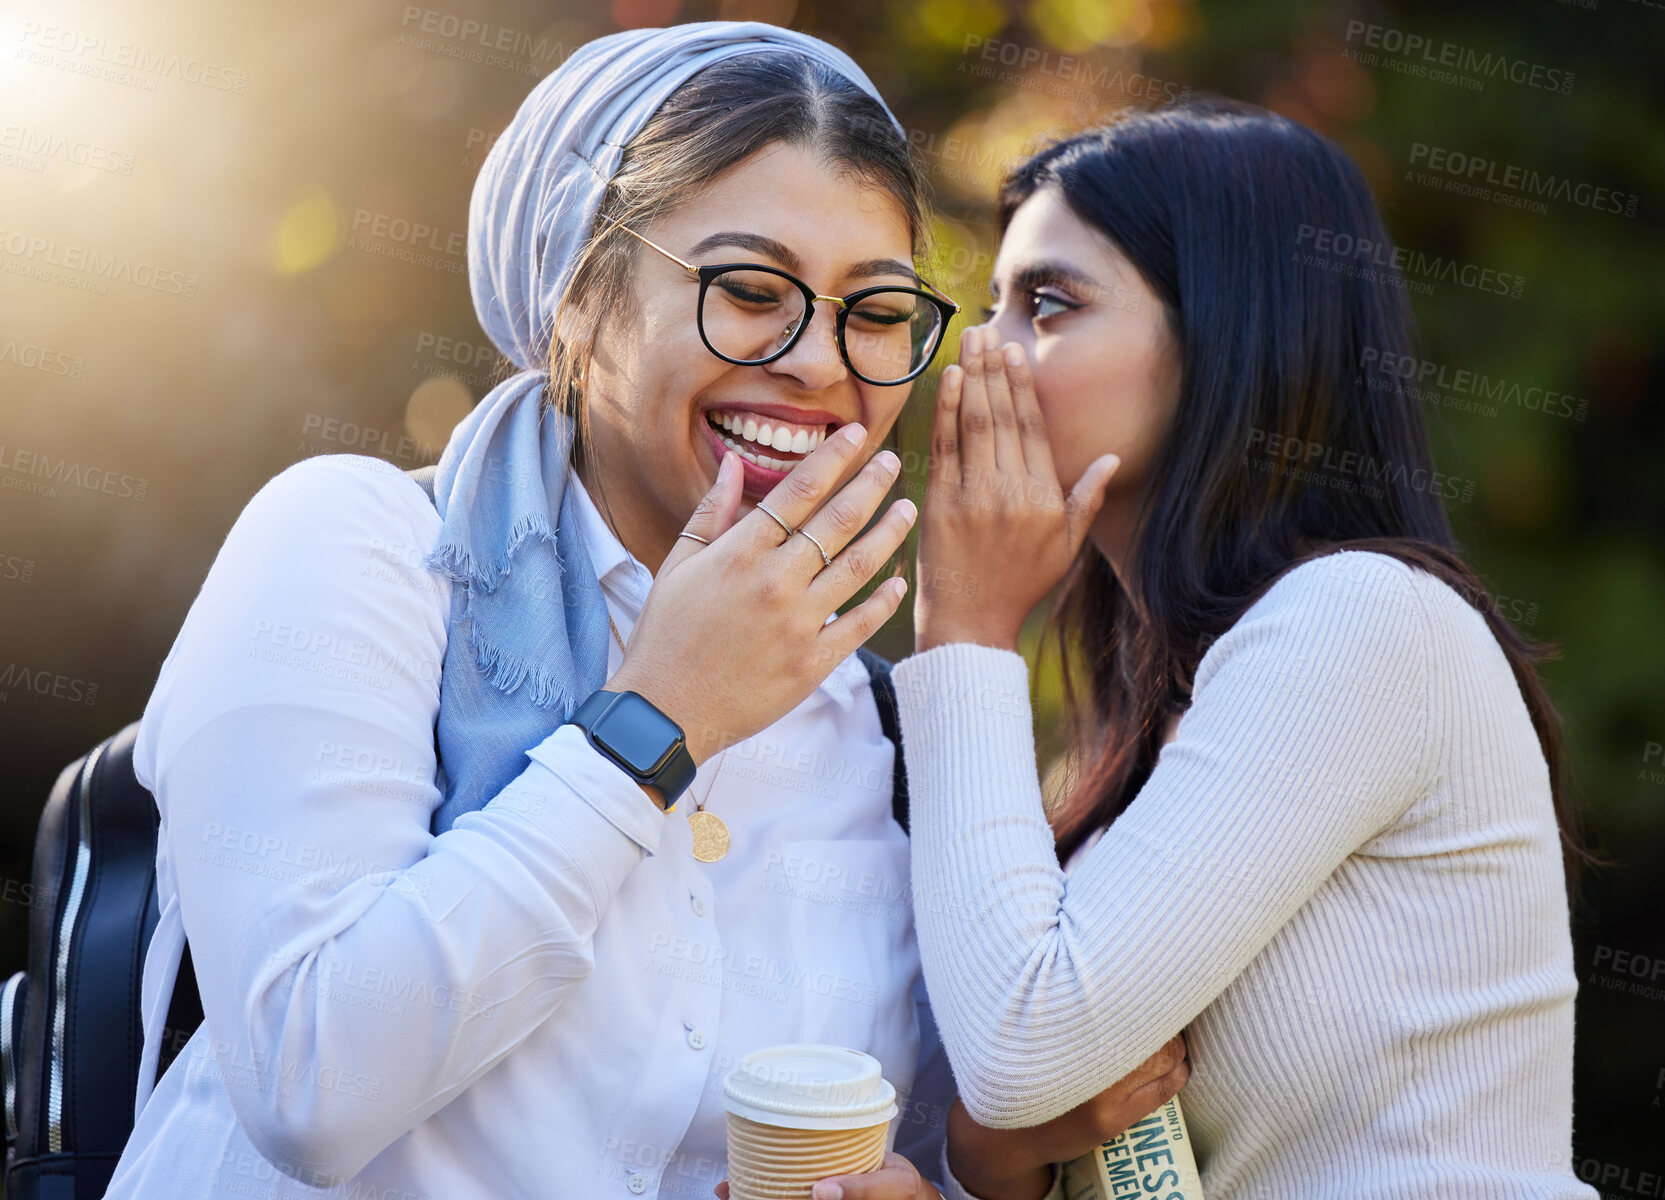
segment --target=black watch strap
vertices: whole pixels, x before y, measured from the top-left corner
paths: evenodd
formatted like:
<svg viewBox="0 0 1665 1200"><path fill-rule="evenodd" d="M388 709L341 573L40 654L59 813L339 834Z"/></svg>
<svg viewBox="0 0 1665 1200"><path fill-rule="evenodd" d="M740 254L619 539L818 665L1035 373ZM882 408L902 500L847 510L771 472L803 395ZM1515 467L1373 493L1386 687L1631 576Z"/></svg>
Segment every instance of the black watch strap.
<svg viewBox="0 0 1665 1200"><path fill-rule="evenodd" d="M655 787L663 798L663 808L669 809L695 779L696 767L686 747L686 738L680 726L636 692L599 689L580 704L565 723L580 725L591 745L643 785ZM649 749L644 755L639 744L630 755L609 740L609 729L617 721L628 721L643 709L648 710L655 728L648 732Z"/></svg>

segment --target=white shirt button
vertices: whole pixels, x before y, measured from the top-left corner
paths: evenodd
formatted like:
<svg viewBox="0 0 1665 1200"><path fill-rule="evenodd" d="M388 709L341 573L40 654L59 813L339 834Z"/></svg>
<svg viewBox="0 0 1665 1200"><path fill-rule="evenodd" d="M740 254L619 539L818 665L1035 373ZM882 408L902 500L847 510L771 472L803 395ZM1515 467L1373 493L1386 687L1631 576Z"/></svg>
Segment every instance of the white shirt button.
<svg viewBox="0 0 1665 1200"><path fill-rule="evenodd" d="M707 1045L707 1038L703 1031L696 1029L688 1031L687 1040L689 1046L696 1051L701 1050Z"/></svg>
<svg viewBox="0 0 1665 1200"><path fill-rule="evenodd" d="M638 1172L632 1174L627 1181L627 1187L634 1194L640 1194L644 1193L647 1187L647 1180L644 1174Z"/></svg>
<svg viewBox="0 0 1665 1200"><path fill-rule="evenodd" d="M692 910L696 916L703 917L706 913L706 904L702 897L694 895L691 899Z"/></svg>

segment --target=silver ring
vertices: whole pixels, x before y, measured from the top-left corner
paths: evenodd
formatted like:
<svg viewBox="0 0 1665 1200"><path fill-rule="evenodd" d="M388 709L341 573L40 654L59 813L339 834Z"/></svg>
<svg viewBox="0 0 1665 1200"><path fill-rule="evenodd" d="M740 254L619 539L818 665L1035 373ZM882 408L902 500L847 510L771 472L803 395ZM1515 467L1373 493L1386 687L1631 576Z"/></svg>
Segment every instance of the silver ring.
<svg viewBox="0 0 1665 1200"><path fill-rule="evenodd" d="M830 567L832 561L816 538L812 535L808 533L807 529L799 528L796 532L810 540L820 554L823 560L824 567Z"/></svg>
<svg viewBox="0 0 1665 1200"><path fill-rule="evenodd" d="M757 502L757 508L764 512L780 526L786 533L789 539L797 531L790 526L762 501Z"/></svg>
<svg viewBox="0 0 1665 1200"><path fill-rule="evenodd" d="M682 531L676 536L679 538L688 538L708 546L711 544L709 540L692 532Z"/></svg>

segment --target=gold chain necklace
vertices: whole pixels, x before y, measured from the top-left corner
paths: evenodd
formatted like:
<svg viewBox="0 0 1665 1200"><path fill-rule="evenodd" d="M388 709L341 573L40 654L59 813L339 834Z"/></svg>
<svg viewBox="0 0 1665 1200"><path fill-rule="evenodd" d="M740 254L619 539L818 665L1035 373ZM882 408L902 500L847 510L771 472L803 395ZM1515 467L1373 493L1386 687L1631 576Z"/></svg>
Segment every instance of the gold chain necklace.
<svg viewBox="0 0 1665 1200"><path fill-rule="evenodd" d="M730 832L721 818L705 810L705 804L710 798L728 752L726 747L717 763L703 801L697 801L695 811L688 815L694 858L705 863L717 862L725 857L730 845ZM609 628L623 655L625 644L609 611L608 616Z"/></svg>

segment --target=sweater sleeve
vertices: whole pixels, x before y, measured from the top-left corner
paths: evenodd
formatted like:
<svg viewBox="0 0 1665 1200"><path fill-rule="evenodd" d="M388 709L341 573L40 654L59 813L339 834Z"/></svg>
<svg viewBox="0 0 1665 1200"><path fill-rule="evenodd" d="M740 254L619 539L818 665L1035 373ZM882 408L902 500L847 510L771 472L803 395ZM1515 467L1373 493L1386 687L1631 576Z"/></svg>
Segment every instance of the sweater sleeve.
<svg viewBox="0 0 1665 1200"><path fill-rule="evenodd" d="M207 1042L184 1057L224 1081L235 1115L254 1146L279 1169L316 1187L353 1176L394 1140L446 1104L528 1037L593 968L592 936L608 904L631 870L656 846L663 815L626 774L597 754L573 726L528 749L524 769L501 794L436 838L428 827L436 804L434 736L450 585L421 567L439 520L419 490L384 463L333 455L286 469L253 498L228 536L167 659L141 726L140 778L158 796L162 833L205 1009Z"/></svg>
<svg viewBox="0 0 1665 1200"><path fill-rule="evenodd" d="M982 1200L953 1174L948 1161L947 1115L955 1097L955 1085L922 977L915 984L915 1000L920 1029L920 1046L912 1093L906 1097L898 1096L899 1112L893 1150L912 1162L923 1178L937 1188L943 1200ZM1065 1200L1060 1167L1054 1164L1052 1187L1040 1200Z"/></svg>
<svg viewBox="0 0 1665 1200"><path fill-rule="evenodd" d="M910 785L915 909L923 968L961 1097L975 1121L997 1129L1033 1126L1059 1116L1122 1079L1212 1002L1351 853L1403 813L1422 787L1430 700L1428 617L1410 569L1384 556L1345 551L1301 566L1284 577L1209 649L1198 669L1191 706L1141 792L1067 875L1060 867L1039 791L1025 661L1015 653L967 644L949 644L905 660L895 668Z"/></svg>

